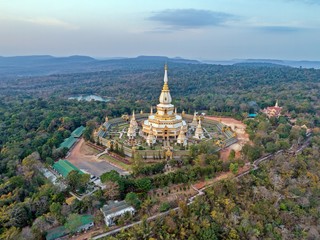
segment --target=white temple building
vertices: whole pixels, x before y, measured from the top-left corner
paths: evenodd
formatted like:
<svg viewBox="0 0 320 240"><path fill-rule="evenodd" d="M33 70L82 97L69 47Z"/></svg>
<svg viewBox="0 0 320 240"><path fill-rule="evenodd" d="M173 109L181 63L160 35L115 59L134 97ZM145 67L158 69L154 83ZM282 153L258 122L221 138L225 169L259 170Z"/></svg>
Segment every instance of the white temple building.
<svg viewBox="0 0 320 240"><path fill-rule="evenodd" d="M186 133L187 129L187 123L182 119L182 116L178 115L176 110L173 104L171 104L172 100L168 84L168 73L167 65L165 65L164 83L159 99L159 103L156 107L157 111L154 115L152 108L148 119L143 122L142 126L142 130L143 134L146 139L150 134L151 131L156 140L167 140L172 139L176 140L182 128Z"/></svg>
<svg viewBox="0 0 320 240"><path fill-rule="evenodd" d="M203 128L202 130L201 122L201 118L198 123L197 128L196 127L194 138L201 140L201 139L205 138Z"/></svg>
<svg viewBox="0 0 320 240"><path fill-rule="evenodd" d="M190 126L194 127L194 128L198 125L198 121L197 114L195 111L194 114L192 122L191 121Z"/></svg>
<svg viewBox="0 0 320 240"><path fill-rule="evenodd" d="M150 146L151 146L156 143L156 137L154 136L152 127L151 125L150 131L146 140L149 147Z"/></svg>
<svg viewBox="0 0 320 240"><path fill-rule="evenodd" d="M179 134L179 135L177 139L177 143L181 145L186 146L187 144L187 138L184 130L182 126Z"/></svg>
<svg viewBox="0 0 320 240"><path fill-rule="evenodd" d="M132 115L130 122L130 126L132 126L136 131L138 128L138 124L135 117L135 114L134 109Z"/></svg>
<svg viewBox="0 0 320 240"><path fill-rule="evenodd" d="M128 138L132 139L136 137L138 127L138 123L136 122L135 115L134 110L131 118L129 127L127 133Z"/></svg>

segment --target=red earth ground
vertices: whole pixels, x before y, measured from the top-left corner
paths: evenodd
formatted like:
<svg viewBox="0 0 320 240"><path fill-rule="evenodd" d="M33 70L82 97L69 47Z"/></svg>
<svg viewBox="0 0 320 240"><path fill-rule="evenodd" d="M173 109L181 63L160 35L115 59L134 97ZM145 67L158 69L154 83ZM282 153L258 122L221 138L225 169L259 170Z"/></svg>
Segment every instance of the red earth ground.
<svg viewBox="0 0 320 240"><path fill-rule="evenodd" d="M240 158L240 152L242 148L243 145L249 142L250 142L249 137L249 135L245 132L246 126L244 123L235 119L226 117L219 117L207 116L204 118L211 119L216 121L220 121L223 124L230 127L237 135L238 142L220 151L220 155L222 160L227 160L232 149L235 150L236 154L236 158Z"/></svg>

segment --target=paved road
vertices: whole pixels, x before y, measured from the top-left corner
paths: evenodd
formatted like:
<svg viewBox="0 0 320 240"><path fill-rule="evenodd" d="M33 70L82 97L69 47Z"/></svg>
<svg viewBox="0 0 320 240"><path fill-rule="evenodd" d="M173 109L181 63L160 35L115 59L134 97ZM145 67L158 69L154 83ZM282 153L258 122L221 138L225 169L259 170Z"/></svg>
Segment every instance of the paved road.
<svg viewBox="0 0 320 240"><path fill-rule="evenodd" d="M253 170L259 169L259 164L265 161L269 160L273 158L277 155L285 151L281 150L280 150L274 154L270 154L266 156L260 158L256 160L251 164L252 168L251 168L247 171L236 176L235 179L239 179L241 177L245 176ZM141 220L122 227L116 229L99 235L92 238L93 239L100 239L100 238L112 235L136 225L142 223L142 220ZM188 205L192 204L195 199L199 196L205 194L204 190L210 187L215 183L208 185L201 190L197 190L198 194L190 198L187 205ZM170 211L177 211L180 207L176 207L165 212L157 214L148 218L147 217L147 221L150 221L159 217L169 214ZM304 143L295 153L297 154L307 147L310 143L310 137L308 137ZM192 187L195 189L193 186Z"/></svg>

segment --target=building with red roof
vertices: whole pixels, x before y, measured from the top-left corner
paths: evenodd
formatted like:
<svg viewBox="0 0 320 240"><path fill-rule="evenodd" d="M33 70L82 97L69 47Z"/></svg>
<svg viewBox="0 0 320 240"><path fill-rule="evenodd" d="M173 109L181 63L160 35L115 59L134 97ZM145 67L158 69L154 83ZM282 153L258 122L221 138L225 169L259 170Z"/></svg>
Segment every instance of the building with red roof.
<svg viewBox="0 0 320 240"><path fill-rule="evenodd" d="M275 106L268 107L262 110L262 112L266 114L269 118L274 117L279 118L277 117L281 116L282 107L279 107L278 103L278 99L275 104Z"/></svg>

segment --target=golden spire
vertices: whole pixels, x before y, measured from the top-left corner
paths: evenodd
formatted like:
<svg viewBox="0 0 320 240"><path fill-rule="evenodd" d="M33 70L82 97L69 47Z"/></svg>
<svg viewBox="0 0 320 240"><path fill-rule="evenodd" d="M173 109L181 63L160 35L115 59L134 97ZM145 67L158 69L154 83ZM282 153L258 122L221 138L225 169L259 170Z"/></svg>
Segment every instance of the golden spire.
<svg viewBox="0 0 320 240"><path fill-rule="evenodd" d="M168 83L168 76L167 75L168 67L166 63L164 67L165 72L164 77L164 83L162 91L163 90L168 91L169 90Z"/></svg>
<svg viewBox="0 0 320 240"><path fill-rule="evenodd" d="M169 90L169 88L167 83L164 83L163 88L162 90L167 91Z"/></svg>
<svg viewBox="0 0 320 240"><path fill-rule="evenodd" d="M165 64L165 67L164 80L163 80L164 82L163 86L162 91L159 98L160 103L166 104L170 104L172 100L170 93L170 92L168 84L168 79L167 68Z"/></svg>

